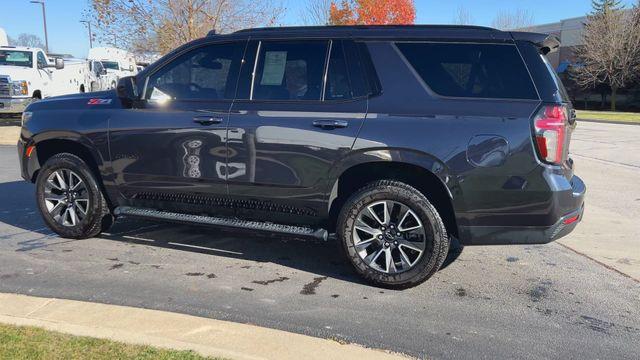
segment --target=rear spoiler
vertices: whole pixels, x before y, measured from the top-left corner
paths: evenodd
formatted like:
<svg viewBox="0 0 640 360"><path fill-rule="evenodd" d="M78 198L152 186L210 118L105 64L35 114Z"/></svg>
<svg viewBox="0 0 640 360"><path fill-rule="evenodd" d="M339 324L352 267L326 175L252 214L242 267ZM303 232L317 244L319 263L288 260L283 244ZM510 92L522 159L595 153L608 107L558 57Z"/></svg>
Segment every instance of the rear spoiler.
<svg viewBox="0 0 640 360"><path fill-rule="evenodd" d="M539 48L541 53L545 55L549 53L554 52L559 49L560 45L560 40L557 36L546 34L527 32L511 32L511 35L515 41L525 41L530 42L534 44Z"/></svg>

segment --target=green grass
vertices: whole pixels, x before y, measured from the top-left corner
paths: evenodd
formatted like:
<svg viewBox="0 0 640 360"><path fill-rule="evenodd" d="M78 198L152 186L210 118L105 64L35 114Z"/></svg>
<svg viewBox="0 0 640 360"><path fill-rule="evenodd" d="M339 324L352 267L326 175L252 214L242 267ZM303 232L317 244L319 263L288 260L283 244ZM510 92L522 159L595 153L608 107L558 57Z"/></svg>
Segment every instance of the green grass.
<svg viewBox="0 0 640 360"><path fill-rule="evenodd" d="M610 121L619 122L640 123L640 113L626 112L597 111L593 111L577 110L576 112L578 120L593 120Z"/></svg>
<svg viewBox="0 0 640 360"><path fill-rule="evenodd" d="M0 324L0 359L24 360L55 359L110 359L133 359L190 360L213 359L200 356L192 351L180 351L160 349L148 346L127 344L108 340L68 335L33 327L22 327Z"/></svg>

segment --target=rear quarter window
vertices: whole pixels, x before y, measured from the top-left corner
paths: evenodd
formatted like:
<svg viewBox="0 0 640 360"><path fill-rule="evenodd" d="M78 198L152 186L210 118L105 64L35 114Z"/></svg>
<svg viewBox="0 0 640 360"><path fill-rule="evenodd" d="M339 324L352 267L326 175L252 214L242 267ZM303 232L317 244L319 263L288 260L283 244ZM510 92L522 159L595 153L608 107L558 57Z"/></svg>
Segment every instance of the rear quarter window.
<svg viewBox="0 0 640 360"><path fill-rule="evenodd" d="M523 61L515 45L489 44L465 44L408 42L395 44L413 68L431 90L441 96L475 98L516 99L538 99L537 93Z"/></svg>

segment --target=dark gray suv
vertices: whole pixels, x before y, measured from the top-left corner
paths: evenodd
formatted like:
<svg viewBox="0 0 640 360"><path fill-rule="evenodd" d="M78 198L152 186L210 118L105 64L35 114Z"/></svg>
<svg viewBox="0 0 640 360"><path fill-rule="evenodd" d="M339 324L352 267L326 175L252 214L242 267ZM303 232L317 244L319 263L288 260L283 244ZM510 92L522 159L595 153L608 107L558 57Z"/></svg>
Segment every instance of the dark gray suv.
<svg viewBox="0 0 640 360"><path fill-rule="evenodd" d="M117 216L131 216L227 227L304 238L326 239L334 233L357 272L379 286L408 287L426 280L440 268L454 239L465 245L547 243L569 233L581 219L585 186L573 172L573 163L567 153L576 118L564 88L544 56L560 46L555 36L463 26L357 26L251 29L225 35L213 34L180 47L135 76L121 79L115 91L54 97L30 105L25 113L18 149L23 178L36 183L38 205L47 224L62 237L89 238L108 228Z"/></svg>

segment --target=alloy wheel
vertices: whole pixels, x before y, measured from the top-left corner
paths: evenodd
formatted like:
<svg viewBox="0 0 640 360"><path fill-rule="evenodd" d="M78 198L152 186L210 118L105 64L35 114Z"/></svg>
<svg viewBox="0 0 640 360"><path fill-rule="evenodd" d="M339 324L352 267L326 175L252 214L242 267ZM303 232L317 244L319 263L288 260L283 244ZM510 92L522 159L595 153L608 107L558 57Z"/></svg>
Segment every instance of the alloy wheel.
<svg viewBox="0 0 640 360"><path fill-rule="evenodd" d="M408 271L419 261L425 251L426 243L426 231L420 219L410 207L398 201L385 200L374 202L366 206L358 213L352 234L355 247L358 254L365 263L372 268L383 273L394 274Z"/></svg>
<svg viewBox="0 0 640 360"><path fill-rule="evenodd" d="M58 169L50 174L45 183L44 196L45 205L50 216L59 224L64 226L71 227L78 225L87 215L90 203L88 190L84 181L74 172L68 169Z"/></svg>

